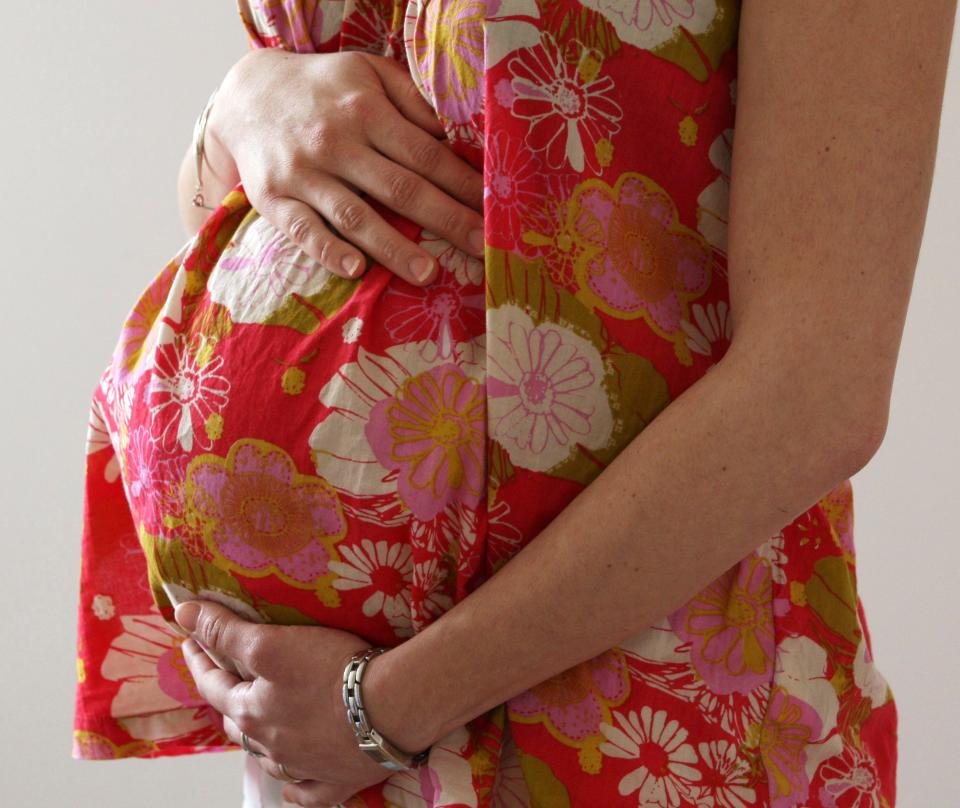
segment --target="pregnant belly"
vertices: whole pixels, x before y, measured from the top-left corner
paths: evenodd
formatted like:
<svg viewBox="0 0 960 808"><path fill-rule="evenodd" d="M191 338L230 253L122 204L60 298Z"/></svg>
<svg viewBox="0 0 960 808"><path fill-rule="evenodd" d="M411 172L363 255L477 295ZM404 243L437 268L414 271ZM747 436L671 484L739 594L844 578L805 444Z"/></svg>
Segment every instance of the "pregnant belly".
<svg viewBox="0 0 960 808"><path fill-rule="evenodd" d="M481 540L486 525L484 289L482 263L379 205L378 213L439 258L442 274L427 288L413 287L375 263L359 281L330 275L252 209L238 189L147 290L128 319L102 393L119 417L113 431L128 497L148 561L151 586L160 608L168 606L167 592L215 598L254 618L283 623L317 623L343 628L382 644L397 644L446 610L488 573Z"/></svg>

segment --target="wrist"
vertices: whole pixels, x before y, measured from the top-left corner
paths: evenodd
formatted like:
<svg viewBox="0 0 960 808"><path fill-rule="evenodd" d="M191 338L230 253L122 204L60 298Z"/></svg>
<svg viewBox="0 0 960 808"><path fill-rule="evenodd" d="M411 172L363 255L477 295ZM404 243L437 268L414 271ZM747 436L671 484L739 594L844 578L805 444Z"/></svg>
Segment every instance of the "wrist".
<svg viewBox="0 0 960 808"><path fill-rule="evenodd" d="M418 682L403 671L400 663L403 654L398 652L401 645L369 660L363 676L363 704L371 725L382 735L407 754L414 755L430 746L444 735L436 719L435 711L430 708L427 697L419 689Z"/></svg>
<svg viewBox="0 0 960 808"><path fill-rule="evenodd" d="M226 115L231 98L221 87L211 108L207 122L204 140L204 154L205 167L209 174L205 174L204 180L209 176L211 183L224 190L224 194L239 182L240 178L236 162L225 138L226 130Z"/></svg>

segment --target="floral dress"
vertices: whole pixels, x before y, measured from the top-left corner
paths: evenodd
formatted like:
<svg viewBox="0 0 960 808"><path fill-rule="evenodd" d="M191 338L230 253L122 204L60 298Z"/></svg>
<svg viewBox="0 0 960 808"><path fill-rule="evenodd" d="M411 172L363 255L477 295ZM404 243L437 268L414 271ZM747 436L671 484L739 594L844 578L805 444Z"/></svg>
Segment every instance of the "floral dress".
<svg viewBox="0 0 960 808"><path fill-rule="evenodd" d="M485 258L475 258L368 197L380 216L438 258L442 273L431 286L414 288L374 261L358 281L331 276L253 210L239 184L162 270L132 308L92 402L87 454L74 756L81 758L158 757L234 748L193 685L171 622L170 596L213 598L254 620L338 627L382 646L403 643L472 592L542 530L660 412L723 357L732 339L726 267L727 214L736 96L739 0L239 0L239 13L253 47L278 47L301 53L362 50L401 61L447 131L447 146L484 173ZM851 485L848 479L671 614L601 654L516 695L438 741L420 772L398 772L347 801L350 808L515 808L585 806L887 808L895 801L897 715L891 689L876 667L856 582Z"/></svg>

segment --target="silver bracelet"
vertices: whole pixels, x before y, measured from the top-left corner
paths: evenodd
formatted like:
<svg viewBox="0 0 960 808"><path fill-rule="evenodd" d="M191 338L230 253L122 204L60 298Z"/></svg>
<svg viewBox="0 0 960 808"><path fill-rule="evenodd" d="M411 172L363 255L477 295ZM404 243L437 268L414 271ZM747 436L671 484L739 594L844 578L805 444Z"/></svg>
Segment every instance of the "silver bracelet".
<svg viewBox="0 0 960 808"><path fill-rule="evenodd" d="M359 748L383 766L394 771L416 769L427 759L430 747L414 755L408 754L399 749L370 725L363 705L361 693L361 681L367 662L374 657L390 649L386 647L371 647L354 654L345 667L343 674L343 701L346 708L348 720L357 737Z"/></svg>
<svg viewBox="0 0 960 808"><path fill-rule="evenodd" d="M207 122L215 97L219 88L219 85L211 94L202 112L195 122L193 138L196 160L196 169L197 181L192 203L196 207L212 210L216 209L205 204L202 182L202 166L205 155L204 141Z"/></svg>

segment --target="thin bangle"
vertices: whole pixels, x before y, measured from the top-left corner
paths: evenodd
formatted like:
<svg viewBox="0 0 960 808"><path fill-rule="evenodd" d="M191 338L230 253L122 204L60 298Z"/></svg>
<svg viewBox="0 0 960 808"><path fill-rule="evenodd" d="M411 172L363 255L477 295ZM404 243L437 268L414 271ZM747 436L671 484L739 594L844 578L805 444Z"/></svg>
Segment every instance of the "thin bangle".
<svg viewBox="0 0 960 808"><path fill-rule="evenodd" d="M196 160L196 169L197 181L194 195L192 199L193 206L212 211L216 209L205 204L202 181L202 167L205 156L205 147L204 143L207 120L219 87L218 85L211 94L203 110L195 123L193 136Z"/></svg>

